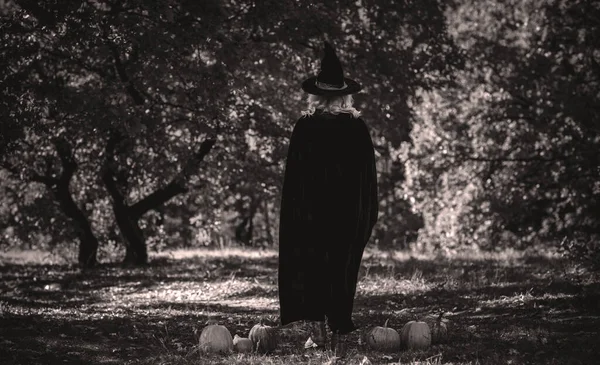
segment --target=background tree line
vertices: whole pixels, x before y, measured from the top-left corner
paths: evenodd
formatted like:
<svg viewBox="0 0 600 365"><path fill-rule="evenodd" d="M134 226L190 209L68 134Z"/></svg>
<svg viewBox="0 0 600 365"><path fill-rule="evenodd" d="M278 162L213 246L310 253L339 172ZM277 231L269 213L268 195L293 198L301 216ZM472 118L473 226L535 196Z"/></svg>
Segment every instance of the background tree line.
<svg viewBox="0 0 600 365"><path fill-rule="evenodd" d="M412 245L449 250L471 245L483 249L561 244L581 257L597 258L599 175L598 155L600 52L594 40L600 34L600 9L594 1L407 1L373 0L312 2L263 0L59 1L1 1L0 116L0 243L4 248L29 247L48 249L66 244L77 250L79 264L93 267L100 249L118 248L127 264L146 264L149 250L236 241L248 246L269 246L277 243L279 195L289 134L306 101L299 86L304 77L317 72L323 38L333 41L348 73L366 87L355 99L372 131L378 160L381 214L372 240L382 247L407 248Z"/></svg>

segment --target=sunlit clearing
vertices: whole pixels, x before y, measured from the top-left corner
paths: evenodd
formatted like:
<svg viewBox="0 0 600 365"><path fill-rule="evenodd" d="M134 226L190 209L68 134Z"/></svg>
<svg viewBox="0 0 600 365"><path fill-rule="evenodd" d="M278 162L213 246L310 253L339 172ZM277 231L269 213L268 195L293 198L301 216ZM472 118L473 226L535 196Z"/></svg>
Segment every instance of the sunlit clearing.
<svg viewBox="0 0 600 365"><path fill-rule="evenodd" d="M217 248L214 249L210 248L186 249L164 251L153 256L155 258L166 258L178 260L183 259L187 259L199 257L214 258L240 257L245 258L263 258L274 257L278 255L277 251L270 249L261 250L250 248L224 248L223 249Z"/></svg>

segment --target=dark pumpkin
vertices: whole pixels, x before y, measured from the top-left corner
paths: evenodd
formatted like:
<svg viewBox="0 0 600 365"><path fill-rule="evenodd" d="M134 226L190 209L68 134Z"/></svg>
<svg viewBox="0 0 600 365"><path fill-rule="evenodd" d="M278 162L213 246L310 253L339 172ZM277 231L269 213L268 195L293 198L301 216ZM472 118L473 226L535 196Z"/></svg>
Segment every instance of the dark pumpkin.
<svg viewBox="0 0 600 365"><path fill-rule="evenodd" d="M429 327L426 322L420 321L410 321L403 326L401 333L401 340L403 344L407 349L412 350L423 350L428 348L431 344L431 333Z"/></svg>
<svg viewBox="0 0 600 365"><path fill-rule="evenodd" d="M377 326L370 330L367 334L365 339L366 343L371 349L383 351L394 351L400 348L400 337L399 333L395 330L391 328L387 327L388 321L387 319L383 327Z"/></svg>
<svg viewBox="0 0 600 365"><path fill-rule="evenodd" d="M277 344L276 330L273 327L259 323L254 326L250 331L248 337L252 342L254 351L264 354L272 352L276 348Z"/></svg>

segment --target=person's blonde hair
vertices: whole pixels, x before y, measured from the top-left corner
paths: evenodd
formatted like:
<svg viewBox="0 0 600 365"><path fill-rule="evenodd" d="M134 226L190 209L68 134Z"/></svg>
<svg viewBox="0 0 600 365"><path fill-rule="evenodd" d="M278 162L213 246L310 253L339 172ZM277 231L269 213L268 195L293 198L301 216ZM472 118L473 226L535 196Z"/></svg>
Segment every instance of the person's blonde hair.
<svg viewBox="0 0 600 365"><path fill-rule="evenodd" d="M312 116L318 108L326 112L333 114L348 113L357 118L361 115L360 111L353 107L353 99L352 95L334 96L326 96L309 94L308 99L308 106L306 110L302 111L302 116Z"/></svg>

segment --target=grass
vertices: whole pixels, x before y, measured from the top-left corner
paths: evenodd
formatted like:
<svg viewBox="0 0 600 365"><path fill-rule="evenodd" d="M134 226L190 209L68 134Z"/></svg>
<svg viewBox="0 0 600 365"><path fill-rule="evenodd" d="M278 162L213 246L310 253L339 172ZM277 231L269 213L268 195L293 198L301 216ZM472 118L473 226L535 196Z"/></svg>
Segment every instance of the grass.
<svg viewBox="0 0 600 365"><path fill-rule="evenodd" d="M197 344L200 331L209 317L215 317L234 334L246 336L249 330L261 318L276 324L278 311L276 274L278 257L275 251L234 249L177 251L154 256L149 267L130 269L108 264L83 274L68 264L53 262L47 255L39 262L40 254L16 253L6 254L0 260L0 359L2 364L212 364L292 364L334 364L329 352L304 350L305 333L297 329L282 330L280 347L271 355L207 355L198 351ZM456 364L599 364L600 279L580 271L561 258L547 255L507 251L493 254L465 254L450 258L432 257L396 252L367 251L363 261L355 306L355 322L363 329L389 321L389 326L398 330L408 321L444 311L450 327L450 342L433 346L426 351L386 353L372 351L359 344L360 330L352 334L352 343L346 364Z"/></svg>

